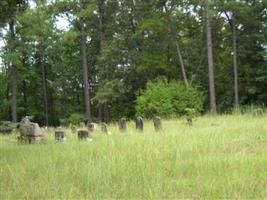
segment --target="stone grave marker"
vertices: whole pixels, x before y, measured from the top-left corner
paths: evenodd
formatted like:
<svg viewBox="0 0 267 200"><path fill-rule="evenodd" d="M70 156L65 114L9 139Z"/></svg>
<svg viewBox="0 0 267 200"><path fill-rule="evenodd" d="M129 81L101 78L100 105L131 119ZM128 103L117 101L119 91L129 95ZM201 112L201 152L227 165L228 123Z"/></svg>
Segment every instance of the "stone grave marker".
<svg viewBox="0 0 267 200"><path fill-rule="evenodd" d="M66 139L66 134L64 132L61 127L58 127L55 132L55 139L60 142L64 142L67 138Z"/></svg>
<svg viewBox="0 0 267 200"><path fill-rule="evenodd" d="M136 129L140 131L144 131L143 130L144 125L143 118L139 116L139 117L136 118Z"/></svg>
<svg viewBox="0 0 267 200"><path fill-rule="evenodd" d="M91 136L90 136L88 131L86 130L79 130L78 133L78 139L81 140L87 140L91 138Z"/></svg>
<svg viewBox="0 0 267 200"><path fill-rule="evenodd" d="M35 123L31 122L27 116L25 117L24 117L20 123L20 129L19 127L20 132L20 136L18 138L19 141L22 142L27 142L32 144L35 143L39 143L43 141L44 139L44 137L41 129L37 123Z"/></svg>
<svg viewBox="0 0 267 200"><path fill-rule="evenodd" d="M101 126L101 132L107 134L108 134L108 130L107 125L106 123L102 123Z"/></svg>
<svg viewBox="0 0 267 200"><path fill-rule="evenodd" d="M119 121L119 130L122 132L126 132L127 128L127 123L125 118L121 118Z"/></svg>
<svg viewBox="0 0 267 200"><path fill-rule="evenodd" d="M162 131L162 125L161 118L157 116L153 118L153 122L154 126L156 132Z"/></svg>

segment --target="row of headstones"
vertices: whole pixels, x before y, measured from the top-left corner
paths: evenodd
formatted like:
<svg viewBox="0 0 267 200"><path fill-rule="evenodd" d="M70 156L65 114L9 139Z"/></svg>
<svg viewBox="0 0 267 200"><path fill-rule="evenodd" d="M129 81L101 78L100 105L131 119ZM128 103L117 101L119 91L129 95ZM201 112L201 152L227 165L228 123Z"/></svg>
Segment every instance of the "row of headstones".
<svg viewBox="0 0 267 200"><path fill-rule="evenodd" d="M88 129L89 131L85 130L79 130L78 133L78 139L83 140L91 140L92 138L92 137L89 132L93 131L94 129L94 125L96 124L90 123L88 125ZM64 131L60 128L58 128L55 132L55 139L58 141L65 141L66 139L66 135ZM161 118L159 117L155 117L153 120L154 127L156 132L162 131L162 127ZM127 130L127 122L125 118L121 118L119 121L118 126L119 124L119 130L122 132L126 132ZM136 124L136 129L140 131L143 131L144 127L144 122L142 117L137 117L135 122ZM108 132L107 124L103 123L101 125L101 130L102 132L107 134ZM77 131L75 127L73 125L71 128L73 133L76 133Z"/></svg>
<svg viewBox="0 0 267 200"><path fill-rule="evenodd" d="M24 117L26 118L23 118L20 124L20 135L17 139L21 142L35 143L38 143L44 140L44 137L41 129L37 123L34 123L30 121L28 117ZM62 141L66 140L66 135L62 129L58 128L55 132L55 136L56 140ZM82 140L85 139L90 139L92 138L87 130L79 130L78 133L78 138ZM160 117L156 117L153 119L155 130L157 131L161 131L162 129L162 125ZM142 117L137 117L136 122L136 129L142 131L143 131L144 126L144 122ZM126 119L122 117L119 121L119 127L120 131L125 132L127 129ZM103 123L101 126L101 131L107 134L108 133L107 124ZM90 126L90 127L92 131L92 126ZM72 130L75 131L76 133L76 130Z"/></svg>

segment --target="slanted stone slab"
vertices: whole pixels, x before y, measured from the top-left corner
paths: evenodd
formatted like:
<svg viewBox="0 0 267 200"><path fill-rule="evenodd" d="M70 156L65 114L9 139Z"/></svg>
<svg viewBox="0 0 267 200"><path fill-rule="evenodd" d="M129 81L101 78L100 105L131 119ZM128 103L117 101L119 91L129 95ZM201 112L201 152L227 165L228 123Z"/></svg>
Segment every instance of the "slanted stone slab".
<svg viewBox="0 0 267 200"><path fill-rule="evenodd" d="M153 118L154 127L156 132L162 131L162 125L161 118L157 116Z"/></svg>
<svg viewBox="0 0 267 200"><path fill-rule="evenodd" d="M81 140L85 140L89 138L89 132L86 130L79 130L78 133L78 139Z"/></svg>
<svg viewBox="0 0 267 200"><path fill-rule="evenodd" d="M144 131L143 130L144 125L143 118L139 116L139 117L136 118L136 129L140 131Z"/></svg>
<svg viewBox="0 0 267 200"><path fill-rule="evenodd" d="M27 116L25 118L24 117L20 123L20 135L18 139L21 142L38 143L42 142L44 138L42 131L38 124L36 123L31 122Z"/></svg>
<svg viewBox="0 0 267 200"><path fill-rule="evenodd" d="M66 139L66 134L64 132L61 128L62 127L58 127L55 132L55 139L60 142L64 142L67 138Z"/></svg>
<svg viewBox="0 0 267 200"><path fill-rule="evenodd" d="M125 120L125 118L121 118L119 121L119 130L122 132L126 132L127 128L126 118Z"/></svg>

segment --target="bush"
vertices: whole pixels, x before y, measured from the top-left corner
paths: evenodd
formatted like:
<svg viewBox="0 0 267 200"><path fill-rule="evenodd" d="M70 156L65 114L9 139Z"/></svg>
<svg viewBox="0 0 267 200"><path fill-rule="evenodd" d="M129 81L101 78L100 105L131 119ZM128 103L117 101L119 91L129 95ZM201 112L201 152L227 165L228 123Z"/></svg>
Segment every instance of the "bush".
<svg viewBox="0 0 267 200"><path fill-rule="evenodd" d="M0 124L0 133L7 134L11 133L12 131L18 127L18 125L19 124L8 121L1 121Z"/></svg>
<svg viewBox="0 0 267 200"><path fill-rule="evenodd" d="M137 103L136 108L137 114L145 117L150 118L156 115L167 118L176 117L186 114L186 108L194 109L197 113L201 112L203 108L203 104L204 100L203 95L200 91L195 88L191 86L187 87L183 84L179 82L172 81L168 83L162 80L159 80L155 82L149 82L145 91L144 90L137 99Z"/></svg>
<svg viewBox="0 0 267 200"><path fill-rule="evenodd" d="M85 116L82 114L76 113L72 113L69 118L69 122L74 125L79 125L80 122L82 122L86 121Z"/></svg>

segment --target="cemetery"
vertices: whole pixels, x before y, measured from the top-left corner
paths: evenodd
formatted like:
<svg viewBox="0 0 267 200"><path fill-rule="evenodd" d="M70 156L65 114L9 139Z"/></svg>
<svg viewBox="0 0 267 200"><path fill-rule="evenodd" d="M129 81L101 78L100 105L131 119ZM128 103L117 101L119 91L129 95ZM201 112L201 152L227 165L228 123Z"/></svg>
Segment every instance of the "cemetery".
<svg viewBox="0 0 267 200"><path fill-rule="evenodd" d="M131 198L135 199L174 198L193 198L198 197L215 199L222 197L226 199L234 197L242 199L248 197L252 199L266 196L265 184L267 180L266 164L267 140L266 134L267 128L265 115L256 117L252 114L197 117L193 119L193 124L188 124L187 117L177 120L168 120L157 117L149 120L138 117L134 120L128 120L122 118L116 122L108 124L94 124L95 129L90 125L81 124L76 126L72 125L55 128L40 128L26 117L22 121L20 127L9 134L0 134L0 199L56 199L60 198L64 199ZM26 136L27 141L21 142L17 137Z"/></svg>
<svg viewBox="0 0 267 200"><path fill-rule="evenodd" d="M0 0L0 200L103 200L119 199L132 200L227 199L256 200L267 199L267 0L61 0Z"/></svg>

